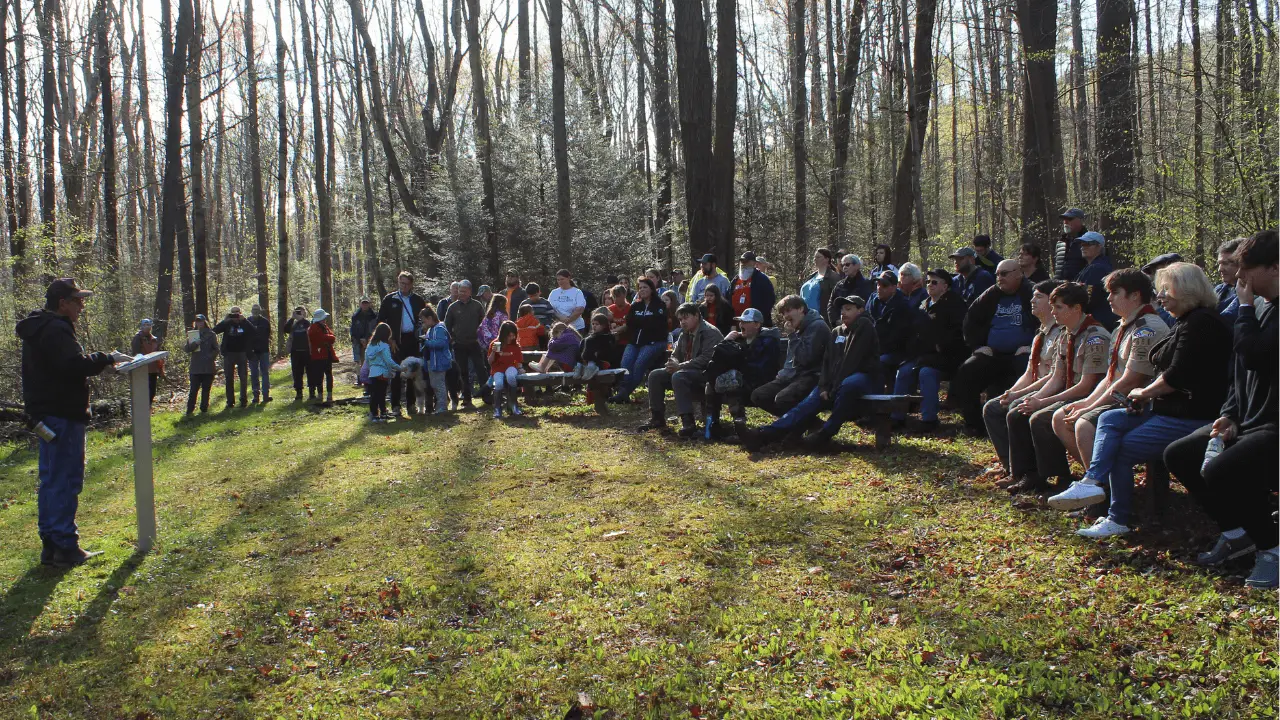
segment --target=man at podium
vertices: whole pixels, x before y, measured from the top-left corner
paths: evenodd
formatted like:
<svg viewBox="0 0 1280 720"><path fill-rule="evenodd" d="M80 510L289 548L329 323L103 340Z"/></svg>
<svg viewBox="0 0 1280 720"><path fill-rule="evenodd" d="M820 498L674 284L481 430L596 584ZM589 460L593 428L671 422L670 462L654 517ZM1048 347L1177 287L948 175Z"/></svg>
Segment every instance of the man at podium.
<svg viewBox="0 0 1280 720"><path fill-rule="evenodd" d="M54 280L47 288L45 309L34 311L17 323L16 332L22 342L21 370L25 411L40 439L39 454L38 529L42 544L41 563L63 567L78 565L100 553L84 551L79 545L75 519L85 471L85 432L90 416L88 379L128 356L101 352L86 353L75 337L75 324L92 292L80 289L72 277Z"/></svg>

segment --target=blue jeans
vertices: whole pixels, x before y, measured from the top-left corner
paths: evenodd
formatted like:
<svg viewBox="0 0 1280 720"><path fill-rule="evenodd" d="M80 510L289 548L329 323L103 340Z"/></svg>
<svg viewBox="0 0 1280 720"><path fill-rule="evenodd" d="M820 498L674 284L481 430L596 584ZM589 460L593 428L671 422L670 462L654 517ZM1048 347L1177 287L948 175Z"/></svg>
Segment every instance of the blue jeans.
<svg viewBox="0 0 1280 720"><path fill-rule="evenodd" d="M270 380L271 354L268 350L263 352L247 352L249 369L253 391L256 398L259 394L264 398L270 396Z"/></svg>
<svg viewBox="0 0 1280 720"><path fill-rule="evenodd" d="M835 392L835 396L832 400L832 410L828 419L819 432L832 437L846 421L852 418L856 411L858 399L865 395L876 393L881 384L881 378L864 373L856 373L845 378ZM818 414L828 402L821 399L821 388L814 388L807 397L781 417L768 426L766 430L781 433L788 432L802 426Z"/></svg>
<svg viewBox="0 0 1280 720"><path fill-rule="evenodd" d="M664 348L660 342L643 346L628 344L623 352L622 365L627 372L617 390L617 396L627 399L634 390L646 377L652 363Z"/></svg>
<svg viewBox="0 0 1280 720"><path fill-rule="evenodd" d="M1103 486L1109 483L1111 490L1109 517L1115 522L1127 525L1132 515L1133 465L1160 460L1166 447L1172 442L1181 438L1208 424L1206 420L1174 418L1150 413L1130 414L1124 409L1114 409L1103 413L1098 419L1091 463L1086 473L1086 479Z"/></svg>
<svg viewBox="0 0 1280 720"><path fill-rule="evenodd" d="M365 349L362 345L361 338L351 337L352 345L353 361L357 367L357 368L363 365Z"/></svg>
<svg viewBox="0 0 1280 720"><path fill-rule="evenodd" d="M78 496L82 490L85 470L85 447L86 427L84 423L56 417L45 417L42 422L58 435L52 443L41 440L39 444L38 463L38 531L41 536L60 548L71 549L78 547L78 534L75 518L78 507Z"/></svg>
<svg viewBox="0 0 1280 720"><path fill-rule="evenodd" d="M897 371L893 391L897 395L906 395L911 393L918 384L921 397L921 420L928 422L937 422L940 402L940 385L943 375L937 368L917 365L917 361L913 360L902 365ZM895 420L905 420L905 413L894 413L891 417Z"/></svg>

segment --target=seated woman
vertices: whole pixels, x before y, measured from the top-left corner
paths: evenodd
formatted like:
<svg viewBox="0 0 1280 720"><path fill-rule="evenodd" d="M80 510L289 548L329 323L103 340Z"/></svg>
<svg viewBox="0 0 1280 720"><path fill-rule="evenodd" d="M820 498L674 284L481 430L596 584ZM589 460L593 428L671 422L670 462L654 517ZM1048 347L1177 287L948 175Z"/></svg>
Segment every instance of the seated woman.
<svg viewBox="0 0 1280 720"><path fill-rule="evenodd" d="M1215 293L1203 270L1189 263L1175 263L1157 273L1157 297L1177 320L1171 332L1150 348L1150 361L1157 373L1151 384L1131 390L1127 397L1129 407L1108 410L1099 417L1090 465L1084 478L1073 483L1067 490L1049 499L1050 506L1062 510L1074 510L1100 502L1105 498L1104 484L1110 484L1111 496L1109 512L1092 526L1078 530L1080 536L1098 539L1130 533L1134 464L1159 461L1167 445L1214 421L1225 398L1231 349L1229 332L1217 317Z"/></svg>
<svg viewBox="0 0 1280 720"><path fill-rule="evenodd" d="M704 292L703 300L699 304L699 308L702 318L715 327L723 334L727 334L732 327L734 314L732 308L722 295L718 286L708 285Z"/></svg>
<svg viewBox="0 0 1280 720"><path fill-rule="evenodd" d="M619 404L627 402L631 393L646 377L651 365L660 354L667 349L668 320L666 304L657 295L653 281L647 278L640 278L637 283L637 300L630 305L623 327L630 337L623 355L622 366L628 371L609 402Z"/></svg>

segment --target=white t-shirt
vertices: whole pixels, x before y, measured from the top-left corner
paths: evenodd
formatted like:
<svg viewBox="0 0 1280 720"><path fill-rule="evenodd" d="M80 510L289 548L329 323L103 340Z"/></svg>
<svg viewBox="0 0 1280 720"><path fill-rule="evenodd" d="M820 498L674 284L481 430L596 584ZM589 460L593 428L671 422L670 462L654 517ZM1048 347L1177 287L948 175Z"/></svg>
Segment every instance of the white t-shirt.
<svg viewBox="0 0 1280 720"><path fill-rule="evenodd" d="M569 316L576 308L586 309L586 299L581 290L575 287L564 289L557 287L546 298L560 316ZM585 330L585 322L581 316L571 325L577 330Z"/></svg>

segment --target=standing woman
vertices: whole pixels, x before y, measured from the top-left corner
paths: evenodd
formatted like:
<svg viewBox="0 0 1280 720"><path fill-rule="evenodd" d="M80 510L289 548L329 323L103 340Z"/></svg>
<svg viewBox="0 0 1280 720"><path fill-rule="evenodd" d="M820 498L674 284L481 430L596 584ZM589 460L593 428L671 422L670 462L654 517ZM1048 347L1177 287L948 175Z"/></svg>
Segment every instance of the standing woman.
<svg viewBox="0 0 1280 720"><path fill-rule="evenodd" d="M733 309L722 296L719 287L709 284L704 291L703 301L699 303L699 309L703 318L718 329L723 334L727 334L733 325Z"/></svg>
<svg viewBox="0 0 1280 720"><path fill-rule="evenodd" d="M291 317L284 325L284 331L288 337L287 345L289 353L291 370L295 392L295 402L302 401L303 379L310 362L310 344L308 334L310 322L306 317L306 307L298 306Z"/></svg>
<svg viewBox="0 0 1280 720"><path fill-rule="evenodd" d="M200 408L202 413L208 412L209 396L216 371L216 360L218 352L217 336L210 327L205 315L197 314L192 326L193 333L189 335L184 349L191 355L189 365L190 388L187 401L186 417L191 417L194 411L197 395L201 395Z"/></svg>
<svg viewBox="0 0 1280 720"><path fill-rule="evenodd" d="M131 351L133 355L149 354L158 351L160 347L160 339L153 334L153 323L151 319L145 318L141 321L139 331L133 336L131 344ZM149 395L149 402L153 402L157 391L157 384L159 377L163 375L164 360L151 363L148 367Z"/></svg>
<svg viewBox="0 0 1280 720"><path fill-rule="evenodd" d="M625 327L630 339L623 353L622 365L628 372L617 387L617 392L607 400L615 405L627 402L631 393L645 378L650 367L666 345L668 331L667 314L667 305L657 296L654 282L647 278L639 278L637 285L637 299L631 305L628 311Z"/></svg>
<svg viewBox="0 0 1280 720"><path fill-rule="evenodd" d="M840 273L835 269L835 255L827 248L823 247L816 250L813 259L815 270L803 283L799 294L805 301L808 308L817 308L822 313L828 307L831 294L836 285L841 279Z"/></svg>
<svg viewBox="0 0 1280 720"><path fill-rule="evenodd" d="M330 315L322 309L317 309L313 314L311 324L307 331L310 348L310 362L308 366L308 387L311 399L319 399L332 403L333 376L332 368L337 359L334 349L336 338L333 332L328 326ZM325 383L325 394L321 394L321 380Z"/></svg>
<svg viewBox="0 0 1280 720"><path fill-rule="evenodd" d="M891 256L892 252L890 246L886 244L878 244L873 254L875 264L871 271L871 278L878 278L883 271L891 271L898 275L898 267L891 262Z"/></svg>
<svg viewBox="0 0 1280 720"><path fill-rule="evenodd" d="M502 324L508 320L507 305L507 298L499 294L494 294L489 302L486 314L477 331L477 338L481 347L487 350L497 337Z"/></svg>

